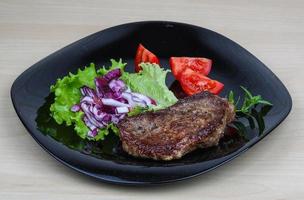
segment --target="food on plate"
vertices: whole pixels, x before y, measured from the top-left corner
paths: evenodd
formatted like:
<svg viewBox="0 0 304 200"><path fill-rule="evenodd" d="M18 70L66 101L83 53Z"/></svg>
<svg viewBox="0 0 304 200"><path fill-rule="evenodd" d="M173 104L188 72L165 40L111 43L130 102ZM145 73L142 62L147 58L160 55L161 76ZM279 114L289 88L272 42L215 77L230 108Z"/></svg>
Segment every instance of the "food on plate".
<svg viewBox="0 0 304 200"><path fill-rule="evenodd" d="M71 109L74 112L84 112L83 120L86 125L89 129L86 136L93 138L98 135L99 132L110 125L111 125L112 130L114 125L124 118L126 114L136 107L146 108L156 104L155 100L149 97L139 93L133 92L123 81L119 79L121 76L121 70L117 68L110 71L103 76L95 78L95 82L96 90L92 89L86 86L81 87L80 89L82 96L79 104L73 105ZM99 137L103 137L105 134L99 134Z"/></svg>
<svg viewBox="0 0 304 200"><path fill-rule="evenodd" d="M246 115L250 115L250 110L254 107L258 105L261 105L272 106L272 103L263 99L261 95L257 95L255 96L244 87L242 86L240 86L243 91L245 95L244 94L243 102L240 108L235 110L235 111L237 114ZM228 101L234 105L237 109L237 107L240 102L240 96L236 101L235 96L233 91L230 91L228 97Z"/></svg>
<svg viewBox="0 0 304 200"><path fill-rule="evenodd" d="M177 98L174 96L173 92L169 90L166 84L166 79L167 73L171 71L160 67L156 64L146 63L141 63L142 70L137 73L132 73L124 72L121 78L132 90L150 97L156 101L156 105L152 107L154 111L155 110L162 109L172 105L177 102Z"/></svg>
<svg viewBox="0 0 304 200"><path fill-rule="evenodd" d="M201 74L207 76L211 70L212 62L213 61L207 58L193 57L171 57L169 61L172 72L176 79L179 80L181 76L181 75L185 69L191 69L199 74Z"/></svg>
<svg viewBox="0 0 304 200"><path fill-rule="evenodd" d="M135 73L125 71L125 63L111 59L111 66L96 69L93 63L74 74L70 73L56 82L50 89L55 95L54 103L50 107L51 115L58 124L63 124L67 126L73 126L76 133L83 139L95 141L104 140L109 133L120 136L123 149L128 153L136 157L150 158L157 160L168 160L177 159L198 148L205 148L217 145L223 135L226 125L233 121L235 117L244 116L252 123L250 110L258 104L272 105L260 96L253 96L246 88L242 87L245 94L241 108L237 108L239 100L235 101L233 91L229 93L228 100L217 96L224 88L224 84L207 76L211 69L212 63L211 59L196 57L171 57L169 62L174 76L187 97L178 100L173 92L169 90L166 84L166 76L170 71L159 66L159 58L139 43L135 59ZM259 123L259 116L253 115ZM239 126L238 121L235 120L235 127Z"/></svg>
<svg viewBox="0 0 304 200"><path fill-rule="evenodd" d="M147 49L141 44L138 45L140 46L138 46L135 58L135 72L138 72L143 69L141 68L140 64L144 62L145 63L150 63L159 64L159 58L158 60L157 56Z"/></svg>
<svg viewBox="0 0 304 200"><path fill-rule="evenodd" d="M246 128L243 123L244 119L248 121L250 128L253 129L258 126L259 132L261 134L262 134L265 128L263 117L267 115L267 114L271 109L273 105L269 102L265 100L260 96L262 95L254 95L245 88L246 87L241 86L241 88L244 94L242 100L239 100L242 98L238 97L237 100L233 91L230 91L228 97L228 101L235 106L235 113L236 113L235 117L236 119L229 125L232 126L236 129L238 134L247 139L245 134L246 130ZM258 106L260 111L257 110Z"/></svg>
<svg viewBox="0 0 304 200"><path fill-rule="evenodd" d="M158 110L170 106L177 102L177 99L171 91L166 86L165 81L168 70L161 69L157 64L141 63L142 70L138 73L129 73L124 71L125 64L120 59L119 61L111 60L112 64L109 68L103 67L96 71L94 63L82 70L78 70L77 74L70 74L61 79L58 79L55 85L51 86L51 92L55 92L55 102L51 105L50 109L52 116L58 124L65 124L68 126L73 125L76 132L82 139L97 140L102 140L111 132L118 134L118 130L116 124L127 115L132 115L147 111Z"/></svg>
<svg viewBox="0 0 304 200"><path fill-rule="evenodd" d="M148 112L140 114L136 116L124 118L118 125L120 132L120 137L123 149L131 155L136 157L151 158L157 160L169 160L181 158L184 155L198 148L205 148L217 145L224 132L226 125L234 119L234 106L225 99L219 97L208 92L204 92L179 100L176 104L165 109L153 112Z"/></svg>
<svg viewBox="0 0 304 200"><path fill-rule="evenodd" d="M208 91L214 94L219 94L222 90L224 86L223 84L218 81L214 80L211 79L201 74L199 74L195 72L191 69L185 69L180 79L180 84L182 88L187 95L191 95L199 93L203 91Z"/></svg>
<svg viewBox="0 0 304 200"><path fill-rule="evenodd" d="M170 57L170 66L173 74L178 81L179 81L182 88L187 95L191 95L199 93L204 91L208 91L214 94L219 94L223 90L224 86L221 82L208 78L207 76L211 70L212 62L211 60L206 58L192 57Z"/></svg>

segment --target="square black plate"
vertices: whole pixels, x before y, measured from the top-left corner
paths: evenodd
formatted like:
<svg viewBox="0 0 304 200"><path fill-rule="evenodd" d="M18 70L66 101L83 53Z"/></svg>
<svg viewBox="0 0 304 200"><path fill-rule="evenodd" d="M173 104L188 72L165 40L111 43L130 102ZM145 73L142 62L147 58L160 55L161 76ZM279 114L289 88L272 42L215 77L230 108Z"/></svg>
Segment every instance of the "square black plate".
<svg viewBox="0 0 304 200"><path fill-rule="evenodd" d="M16 112L24 125L35 140L48 152L60 162L82 173L103 181L124 184L145 184L170 182L195 176L215 168L234 158L259 141L285 119L292 107L292 100L287 90L278 78L259 60L239 45L227 38L215 32L196 26L181 23L157 21L155 22L139 22L120 25L96 33L82 39L50 55L23 72L15 81L11 89L11 96ZM206 57L213 60L213 67L210 76L225 84L225 89L221 95L225 96L229 90L233 90L240 94L240 85L245 86L255 94L259 94L274 104L269 114L264 118L265 126L263 134L254 133L248 141L239 140L232 144L194 152L186 156L182 159L168 162L161 162L132 158L116 149L107 148L109 153L102 153L92 149L91 144L74 138L72 145L66 143L67 138L60 138L54 139L40 130L36 121L38 108L46 117L48 113L41 110L41 106L45 105L45 99L49 94L49 88L56 80L92 62L100 66L108 64L110 58L121 58L128 63L127 70L131 70L134 64L133 59L138 43L142 43L160 57L162 66L167 68L169 56L191 56ZM174 80L171 74L167 82L169 87ZM59 127L57 136L62 134ZM66 129L67 133L72 129Z"/></svg>

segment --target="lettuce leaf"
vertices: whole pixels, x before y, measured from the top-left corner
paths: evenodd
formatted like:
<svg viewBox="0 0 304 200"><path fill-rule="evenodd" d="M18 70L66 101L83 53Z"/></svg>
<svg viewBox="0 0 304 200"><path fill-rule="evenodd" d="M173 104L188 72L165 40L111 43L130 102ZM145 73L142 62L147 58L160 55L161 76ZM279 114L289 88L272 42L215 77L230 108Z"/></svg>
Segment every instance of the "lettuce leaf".
<svg viewBox="0 0 304 200"><path fill-rule="evenodd" d="M107 68L102 66L97 72L93 63L81 70L79 69L76 74L68 73L70 74L58 80L55 84L51 86L50 91L55 93L55 101L50 107L51 115L58 124L64 124L67 126L73 125L76 132L82 139L100 140L104 140L105 136L109 134L111 131L118 135L119 129L112 123L106 127L99 130L98 134L93 138L86 137L89 130L82 119L84 114L83 112L72 112L70 107L80 102L81 95L80 88L84 86L87 86L94 89L95 87L94 79L98 76L104 75L113 69L120 68L122 73L121 79L135 92L141 93L152 98L157 102L157 106L153 106L152 108L135 108L127 115L132 116L147 111L162 109L172 105L177 102L177 100L173 93L168 89L165 83L166 75L169 71L162 68L155 64L146 63L142 63L141 66L144 69L138 73L132 73L124 72L125 63L123 63L121 59L117 61L111 58L111 66Z"/></svg>
<svg viewBox="0 0 304 200"><path fill-rule="evenodd" d="M133 108L132 109L131 111L126 114L129 116L134 116L147 111L151 110L151 109L138 106L137 106Z"/></svg>
<svg viewBox="0 0 304 200"><path fill-rule="evenodd" d="M98 76L102 76L106 74L110 71L114 69L118 69L117 68L121 69L122 74L124 71L124 69L127 63L123 63L122 60L123 59L119 59L117 62L115 59L110 59L111 63L111 66L107 68L104 66L97 71Z"/></svg>
<svg viewBox="0 0 304 200"><path fill-rule="evenodd" d="M51 86L50 90L55 93L55 99L54 103L50 107L51 115L55 120L59 124L64 124L68 126L74 125L74 129L79 136L84 139L103 140L105 136L109 134L110 129L117 134L118 130L116 126L110 123L105 129L100 129L97 135L93 138L87 138L87 134L89 130L83 121L82 118L84 114L83 112L72 112L71 109L72 106L80 102L81 95L80 88L84 86L87 86L94 89L95 87L94 79L99 75L103 75L112 69L119 68L123 69L126 64L122 62L121 58L118 62L111 58L112 65L107 69L104 67L100 69L96 72L95 66L92 62L88 67L86 67L82 70L79 69L76 74L69 73L69 75L57 80L56 84Z"/></svg>
<svg viewBox="0 0 304 200"><path fill-rule="evenodd" d="M72 112L71 107L79 102L81 97L81 93L79 89L80 88L85 85L91 88L94 88L94 78L97 76L95 66L92 62L89 67L85 67L82 71L80 68L76 74L69 73L69 75L57 80L56 84L51 86L50 90L55 93L55 99L54 103L50 106L51 115L59 125L64 123L68 126L74 124L75 130L81 138L86 138L87 133L89 130L83 121L82 117L84 113L80 112Z"/></svg>
<svg viewBox="0 0 304 200"><path fill-rule="evenodd" d="M163 109L176 103L177 99L171 91L167 87L165 82L167 73L171 70L165 70L156 64L146 63L141 63L142 70L138 73L130 73L124 72L121 78L130 88L132 91L137 92L143 94L152 98L157 102L157 106L153 106L152 109L155 110Z"/></svg>

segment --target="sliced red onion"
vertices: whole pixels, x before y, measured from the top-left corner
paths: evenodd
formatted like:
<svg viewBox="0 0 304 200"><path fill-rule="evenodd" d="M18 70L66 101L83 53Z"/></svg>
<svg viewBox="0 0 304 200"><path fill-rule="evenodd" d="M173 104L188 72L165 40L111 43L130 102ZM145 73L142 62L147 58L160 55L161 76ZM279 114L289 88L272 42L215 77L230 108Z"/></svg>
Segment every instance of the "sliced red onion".
<svg viewBox="0 0 304 200"><path fill-rule="evenodd" d="M91 108L95 106L90 106L89 110L90 111L86 113L86 115L93 125L98 126L96 127L101 128L107 125L108 124L103 121L103 117L107 114L97 111L96 113L93 112L97 109Z"/></svg>
<svg viewBox="0 0 304 200"><path fill-rule="evenodd" d="M151 102L151 104L156 105L157 105L156 101L154 99L150 98Z"/></svg>
<svg viewBox="0 0 304 200"><path fill-rule="evenodd" d="M131 106L131 107L138 106L144 107L148 106L151 106L153 104L150 98L144 95L138 93L128 92L123 92L122 95L122 97L126 99Z"/></svg>
<svg viewBox="0 0 304 200"><path fill-rule="evenodd" d="M88 96L92 97L92 98L96 96L96 92L92 89L86 86L85 86L80 89L80 90L83 96Z"/></svg>
<svg viewBox="0 0 304 200"><path fill-rule="evenodd" d="M107 73L107 74L102 77L105 78L108 82L114 79L118 79L121 75L121 72L119 68L112 70Z"/></svg>
<svg viewBox="0 0 304 200"><path fill-rule="evenodd" d="M118 92L109 91L111 92L104 93L103 97L100 98L107 98L116 99L116 100L121 98L121 92L116 91Z"/></svg>
<svg viewBox="0 0 304 200"><path fill-rule="evenodd" d="M116 100L122 103L124 103L128 104L128 101L121 96L118 98L116 98Z"/></svg>
<svg viewBox="0 0 304 200"><path fill-rule="evenodd" d="M137 93L132 92L133 98L136 99L133 97L137 97L139 100L140 101L144 101L147 106L151 106L152 104L151 99L148 97L144 95Z"/></svg>
<svg viewBox="0 0 304 200"><path fill-rule="evenodd" d="M121 114L120 116L119 114L119 119L121 120L127 115L125 114Z"/></svg>
<svg viewBox="0 0 304 200"><path fill-rule="evenodd" d="M101 100L104 105L112 106L117 107L130 107L130 105L128 104L123 103L118 101L114 99L106 98L102 98Z"/></svg>
<svg viewBox="0 0 304 200"><path fill-rule="evenodd" d="M136 105L134 101L133 102L131 93L127 92L123 92L122 95L123 98L127 100L128 104L132 107L134 107Z"/></svg>
<svg viewBox="0 0 304 200"><path fill-rule="evenodd" d="M101 113L99 109L96 107L98 106L92 105L90 110L94 115L95 116L99 116Z"/></svg>
<svg viewBox="0 0 304 200"><path fill-rule="evenodd" d="M88 128L91 130L93 130L97 128L97 127L92 124L86 116L84 116L83 120Z"/></svg>
<svg viewBox="0 0 304 200"><path fill-rule="evenodd" d="M105 89L107 86L107 82L108 84L107 80L102 77L100 78L95 78L96 91L99 98L100 96L100 98L103 97L105 92L106 92Z"/></svg>
<svg viewBox="0 0 304 200"><path fill-rule="evenodd" d="M136 106L147 107L147 106L156 105L156 102L152 99L144 95L137 93L133 93L126 85L122 80L118 79L121 75L120 69L114 69L105 75L101 77L95 78L96 91L86 86L82 87L80 90L83 97L82 98L79 105L75 105L70 109L74 112L83 111L84 115L83 120L88 128L89 128L89 132L87 134L88 137L95 137L100 129L105 127L109 124L112 123L116 124L126 116L130 109Z"/></svg>
<svg viewBox="0 0 304 200"><path fill-rule="evenodd" d="M90 137L95 137L97 135L98 131L98 130L96 127L94 130L90 130L87 135Z"/></svg>
<svg viewBox="0 0 304 200"><path fill-rule="evenodd" d="M108 123L107 124L111 122L111 120L112 116L111 118L112 114L106 114L102 119L104 123Z"/></svg>
<svg viewBox="0 0 304 200"><path fill-rule="evenodd" d="M120 121L119 116L112 115L111 121L115 124L116 124Z"/></svg>
<svg viewBox="0 0 304 200"><path fill-rule="evenodd" d="M85 103L81 103L81 107L84 112L86 116L90 122L91 123L95 126L100 128L104 127L104 124L101 122L97 121L93 115L90 111L90 105L88 105Z"/></svg>
<svg viewBox="0 0 304 200"><path fill-rule="evenodd" d="M116 107L104 105L103 104L102 111L108 114L115 114L115 109Z"/></svg>
<svg viewBox="0 0 304 200"><path fill-rule="evenodd" d="M120 93L126 90L126 86L123 81L118 79L118 80L113 79L113 81L112 79L109 83L109 87L112 91L117 93L118 92Z"/></svg>
<svg viewBox="0 0 304 200"><path fill-rule="evenodd" d="M89 96L86 96L82 98L80 102L83 103L93 104L94 102L93 98Z"/></svg>
<svg viewBox="0 0 304 200"><path fill-rule="evenodd" d="M122 114L127 113L130 111L128 107L117 107L116 110L117 115L118 114Z"/></svg>
<svg viewBox="0 0 304 200"><path fill-rule="evenodd" d="M81 110L79 109L81 109L79 105L75 104L77 105L73 105L71 108L72 113L73 112L77 112Z"/></svg>
<svg viewBox="0 0 304 200"><path fill-rule="evenodd" d="M132 99L134 103L135 101L135 105L143 107L146 107L147 106L146 102L142 99L141 99L136 96L132 95Z"/></svg>
<svg viewBox="0 0 304 200"><path fill-rule="evenodd" d="M93 109L93 114L96 120L103 123L104 124L106 124L110 121L106 120L109 118L107 118L109 114L105 112L101 112L103 111L97 109Z"/></svg>

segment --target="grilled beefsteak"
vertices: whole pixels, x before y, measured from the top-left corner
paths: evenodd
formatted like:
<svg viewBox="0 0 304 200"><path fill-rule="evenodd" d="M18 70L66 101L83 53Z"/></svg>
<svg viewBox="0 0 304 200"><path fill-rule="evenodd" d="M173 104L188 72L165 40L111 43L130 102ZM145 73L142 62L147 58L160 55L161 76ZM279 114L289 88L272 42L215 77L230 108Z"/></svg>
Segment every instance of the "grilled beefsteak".
<svg viewBox="0 0 304 200"><path fill-rule="evenodd" d="M197 148L204 148L217 145L222 136L227 123L231 122L234 118L234 107L224 99L207 92L203 92L180 100L174 105L168 108L154 112L148 112L132 117L127 117L118 124L123 149L128 153L136 157L151 158L157 160L168 160L177 159Z"/></svg>

